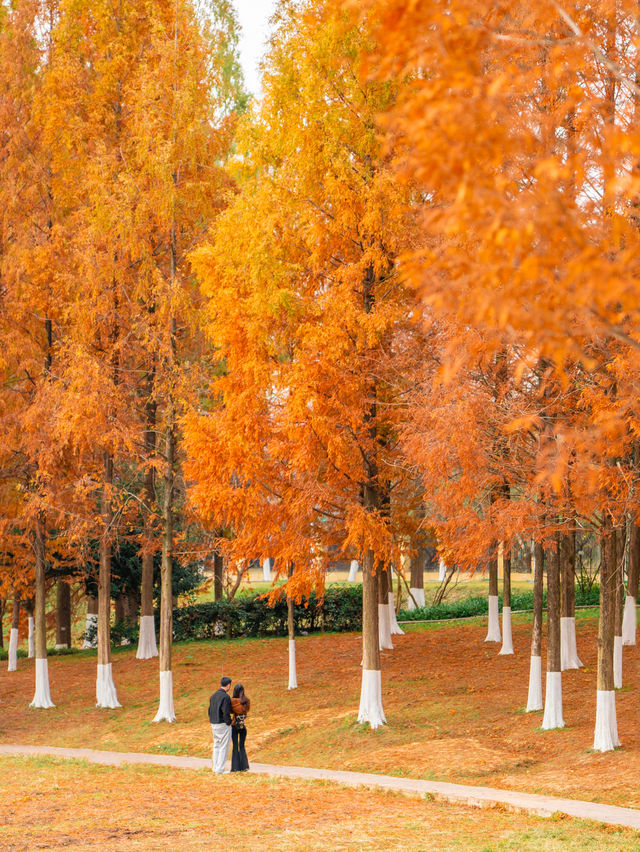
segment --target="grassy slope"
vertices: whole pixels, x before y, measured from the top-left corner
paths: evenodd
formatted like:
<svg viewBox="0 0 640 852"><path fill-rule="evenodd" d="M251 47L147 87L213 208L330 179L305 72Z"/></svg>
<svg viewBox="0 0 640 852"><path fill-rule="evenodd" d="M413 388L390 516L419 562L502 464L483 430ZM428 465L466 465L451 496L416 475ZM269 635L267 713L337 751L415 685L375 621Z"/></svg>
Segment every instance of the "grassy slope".
<svg viewBox="0 0 640 852"><path fill-rule="evenodd" d="M635 832L608 828L573 820L550 820L493 809L478 810L372 790L356 790L319 782L305 782L234 775L213 778L210 772L183 771L152 767L111 768L45 758L4 758L0 762L0 848L17 850L50 849L132 850L167 849L187 852L220 846L290 852L374 850L519 850L545 850L561 852L577 850L640 850L640 840Z"/></svg>
<svg viewBox="0 0 640 852"><path fill-rule="evenodd" d="M209 755L210 731L206 716L208 697L224 672L244 682L253 702L248 741L249 758L266 762L364 770L552 793L640 807L640 735L637 718L640 648L625 649L624 680L631 685L617 694L620 736L625 748L607 755L591 754L595 709L596 618L581 612L578 621L578 647L586 669L564 674L563 683L566 730L540 733L541 714L523 714L528 678L529 616L514 618L515 656L497 657L497 646L484 644L484 618L417 629L394 639L396 650L382 653L384 704L389 725L373 732L356 724L360 678L360 637L354 634L309 636L298 639L298 691L287 692L287 639L204 642L178 645L174 655L175 704L179 722L172 726L152 723L157 707L157 661L136 662L134 649L119 649L114 655L114 675L123 709L115 711L95 710L95 652L50 659L51 684L56 710L38 712L27 708L33 694L33 661L22 660L16 674L0 667L0 741Z"/></svg>

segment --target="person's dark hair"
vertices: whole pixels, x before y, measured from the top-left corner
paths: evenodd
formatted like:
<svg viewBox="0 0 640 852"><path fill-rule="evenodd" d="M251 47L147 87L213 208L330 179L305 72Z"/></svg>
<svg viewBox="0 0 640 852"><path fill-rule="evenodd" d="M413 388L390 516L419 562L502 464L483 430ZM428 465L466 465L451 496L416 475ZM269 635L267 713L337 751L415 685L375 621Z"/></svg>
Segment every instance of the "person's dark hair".
<svg viewBox="0 0 640 852"><path fill-rule="evenodd" d="M239 699L245 707L248 703L248 699L245 693L244 688L242 684L239 683L235 685L233 692L233 698Z"/></svg>
<svg viewBox="0 0 640 852"><path fill-rule="evenodd" d="M223 677L222 677L220 682L222 687L225 687L231 684L232 681L230 677L226 676L225 676Z"/></svg>

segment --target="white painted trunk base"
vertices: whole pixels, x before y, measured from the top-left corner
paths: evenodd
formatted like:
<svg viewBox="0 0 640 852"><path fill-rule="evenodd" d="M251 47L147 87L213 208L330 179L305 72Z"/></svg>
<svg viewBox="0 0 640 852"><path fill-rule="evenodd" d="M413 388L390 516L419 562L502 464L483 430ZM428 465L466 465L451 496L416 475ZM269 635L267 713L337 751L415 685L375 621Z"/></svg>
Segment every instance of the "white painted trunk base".
<svg viewBox="0 0 640 852"><path fill-rule="evenodd" d="M388 604L378 604L379 634L379 644L380 650L388 649L392 651L393 647L391 636L391 628L389 610Z"/></svg>
<svg viewBox="0 0 640 852"><path fill-rule="evenodd" d="M173 690L172 671L160 671L160 699L158 711L152 722L166 721L171 723L176 721L173 699Z"/></svg>
<svg viewBox="0 0 640 852"><path fill-rule="evenodd" d="M623 667L622 652L623 643L622 636L614 636L613 668L614 682L614 689L621 689L623 685L622 672Z"/></svg>
<svg viewBox="0 0 640 852"><path fill-rule="evenodd" d="M139 636L136 659L149 659L158 656L155 629L155 620L153 615L140 616L139 631Z"/></svg>
<svg viewBox="0 0 640 852"><path fill-rule="evenodd" d="M389 591L389 608L390 630L391 635L404 635L404 632L398 624L395 609L394 593Z"/></svg>
<svg viewBox="0 0 640 852"><path fill-rule="evenodd" d="M35 658L35 620L33 616L28 616L28 658Z"/></svg>
<svg viewBox="0 0 640 852"><path fill-rule="evenodd" d="M636 645L636 626L637 622L636 613L636 600L631 596L627 595L625 601L622 628L622 637L623 645Z"/></svg>
<svg viewBox="0 0 640 852"><path fill-rule="evenodd" d="M546 690L544 708L544 714L541 729L546 730L565 727L562 711L562 676L561 672L548 672L546 676Z"/></svg>
<svg viewBox="0 0 640 852"><path fill-rule="evenodd" d="M501 635L499 621L499 603L498 596L492 595L488 595L488 631L484 642L501 642Z"/></svg>
<svg viewBox="0 0 640 852"><path fill-rule="evenodd" d="M439 559L439 574L438 579L440 583L444 582L446 578L446 565L443 559Z"/></svg>
<svg viewBox="0 0 640 852"><path fill-rule="evenodd" d="M603 752L612 750L621 745L618 736L615 699L615 692L606 690L597 690L597 703L593 750Z"/></svg>
<svg viewBox="0 0 640 852"><path fill-rule="evenodd" d="M424 588L413 588L413 586L410 590L411 594L409 597L407 604L407 609L412 610L416 609L416 603L418 607L425 607L425 597Z"/></svg>
<svg viewBox="0 0 640 852"><path fill-rule="evenodd" d="M94 637L92 641L89 641L85 638L83 642L82 649L88 649L97 647L97 629L98 615L96 614L86 613L85 632L88 632L92 627L94 632Z"/></svg>
<svg viewBox="0 0 640 852"><path fill-rule="evenodd" d="M298 688L296 666L296 655L295 640L290 639L288 647L289 651L289 678L288 689L294 689Z"/></svg>
<svg viewBox="0 0 640 852"><path fill-rule="evenodd" d="M106 664L97 664L97 670L96 693L96 706L100 708L117 708L122 706L118 701L116 689L113 681L112 670L112 663Z"/></svg>
<svg viewBox="0 0 640 852"><path fill-rule="evenodd" d="M528 696L526 712L538 711L543 709L542 680L542 661L540 656L531 655L530 660L530 666L529 681Z"/></svg>
<svg viewBox="0 0 640 852"><path fill-rule="evenodd" d="M511 609L510 607L503 607L502 618L502 632L503 636L502 641L502 647L499 653L501 655L510 655L514 654L512 638Z"/></svg>
<svg viewBox="0 0 640 852"><path fill-rule="evenodd" d="M17 671L17 666L18 632L18 628L13 628L12 626L10 633L10 637L8 653L8 671Z"/></svg>
<svg viewBox="0 0 640 852"><path fill-rule="evenodd" d="M272 562L270 558L265 558L263 561L263 580L269 582L270 582L272 578L271 573Z"/></svg>
<svg viewBox="0 0 640 852"><path fill-rule="evenodd" d="M356 582L357 575L359 568L359 564L357 560L351 560L348 578L348 582Z"/></svg>
<svg viewBox="0 0 640 852"><path fill-rule="evenodd" d="M363 670L362 675L361 697L358 718L358 722L361 724L369 723L370 727L374 729L387 723L382 706L381 687L381 672L378 670Z"/></svg>
<svg viewBox="0 0 640 852"><path fill-rule="evenodd" d="M55 707L52 701L50 693L48 670L48 662L47 658L37 658L35 661L35 693L32 701L30 707L47 709Z"/></svg>
<svg viewBox="0 0 640 852"><path fill-rule="evenodd" d="M560 623L561 631L561 670L577 669L582 667L583 665L578 656L577 651L575 621L575 617L561 617Z"/></svg>

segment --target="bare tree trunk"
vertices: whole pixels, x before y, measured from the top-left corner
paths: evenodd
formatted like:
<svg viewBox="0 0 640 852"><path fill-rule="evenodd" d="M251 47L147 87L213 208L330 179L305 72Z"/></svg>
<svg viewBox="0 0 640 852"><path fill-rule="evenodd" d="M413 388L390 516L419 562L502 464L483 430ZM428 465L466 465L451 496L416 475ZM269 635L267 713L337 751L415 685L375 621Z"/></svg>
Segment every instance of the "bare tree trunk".
<svg viewBox="0 0 640 852"><path fill-rule="evenodd" d="M551 545L546 551L545 558L547 569L547 671L544 716L542 724L542 729L551 729L564 727L562 708L561 653L560 636L560 570L559 538L556 534Z"/></svg>
<svg viewBox="0 0 640 852"><path fill-rule="evenodd" d="M425 607L424 582L425 554L424 548L419 548L416 556L411 559L410 568L410 593L407 605L407 609L411 610L417 607Z"/></svg>
<svg viewBox="0 0 640 852"><path fill-rule="evenodd" d="M13 671L17 670L17 654L19 635L20 596L19 592L14 594L12 613L11 628L9 644L8 663L8 671Z"/></svg>
<svg viewBox="0 0 640 852"><path fill-rule="evenodd" d="M96 706L102 708L113 708L120 707L112 674L110 626L111 616L111 570L112 548L111 542L113 515L111 500L111 488L113 481L113 460L109 450L104 450L104 482L101 498L101 512L103 524L103 531L100 541L100 560L98 582L98 602L97 647L98 651L96 693Z"/></svg>
<svg viewBox="0 0 640 852"><path fill-rule="evenodd" d="M4 648L4 643L3 638L4 630L3 623L6 604L6 600L4 597L0 597L0 648Z"/></svg>
<svg viewBox="0 0 640 852"><path fill-rule="evenodd" d="M622 647L623 643L622 634L623 609L624 601L624 566L625 536L623 528L617 528L614 533L615 553L615 582L614 623L614 688L618 689L623 687L622 666Z"/></svg>
<svg viewBox="0 0 640 852"><path fill-rule="evenodd" d="M616 567L615 536L606 520L602 527L602 554L600 572L600 607L597 667L597 706L593 748L597 751L610 751L621 744L618 737L615 700L613 662L616 589L617 576Z"/></svg>
<svg viewBox="0 0 640 852"><path fill-rule="evenodd" d="M35 631L34 608L34 599L31 597L27 597L25 604L25 609L27 614L28 628L28 658L35 658Z"/></svg>
<svg viewBox="0 0 640 852"><path fill-rule="evenodd" d="M287 597L287 613L289 664L289 678L288 689L296 689L298 685L297 680L296 654L295 637L294 608L294 600L288 592ZM288 573L290 579L293 576L294 566L291 562Z"/></svg>
<svg viewBox="0 0 640 852"><path fill-rule="evenodd" d="M214 579L214 600L221 600L223 596L224 580L224 562L222 554L215 550L213 557Z"/></svg>
<svg viewBox="0 0 640 852"><path fill-rule="evenodd" d="M576 538L575 529L562 535L560 542L561 592L561 666L562 670L581 668L582 664L578 656L577 651L575 617L575 576Z"/></svg>
<svg viewBox="0 0 640 852"><path fill-rule="evenodd" d="M34 625L35 633L35 671L36 677L34 698L30 706L40 708L50 708L54 706L50 696L46 640L46 600L45 567L46 561L44 531L44 520L39 514L35 521L34 540L35 564L35 621Z"/></svg>
<svg viewBox="0 0 640 852"><path fill-rule="evenodd" d="M389 593L390 589L389 572L387 566L378 568L377 575L378 597L378 612L379 636L380 650L393 649L391 634L391 622L389 610Z"/></svg>
<svg viewBox="0 0 640 852"><path fill-rule="evenodd" d="M501 651L499 653L502 655L514 654L512 636L511 611L511 546L508 542L503 544L503 598L502 621L502 634L503 638Z"/></svg>
<svg viewBox="0 0 640 852"><path fill-rule="evenodd" d="M153 542L154 538L153 515L156 498L155 489L155 471L150 462L156 451L156 432L157 406L152 396L154 386L155 366L148 378L145 411L146 426L145 435L145 450L147 458L144 486L144 532L145 544L142 556L141 600L139 637L136 659L149 659L158 656L156 641L153 600L154 552Z"/></svg>
<svg viewBox="0 0 640 852"><path fill-rule="evenodd" d="M624 645L636 645L636 627L637 621L636 610L638 591L638 584L640 573L640 528L635 522L630 521L629 561L622 635Z"/></svg>
<svg viewBox="0 0 640 852"><path fill-rule="evenodd" d="M163 721L173 722L176 720L173 701L172 666L172 612L173 608L172 571L174 525L173 508L174 484L175 444L173 403L170 401L167 414L168 420L166 435L166 460L164 490L161 577L160 626L160 651L159 655L160 673L160 704L154 722Z"/></svg>
<svg viewBox="0 0 640 852"><path fill-rule="evenodd" d="M533 614L529 683L528 698L526 712L543 710L542 685L541 648L542 631L544 550L540 543L536 542L533 549L535 562L534 577L534 591Z"/></svg>
<svg viewBox="0 0 640 852"><path fill-rule="evenodd" d="M501 642L501 637L499 619L498 579L497 547L494 543L492 547L492 554L489 561L489 571L488 618L488 631L484 642Z"/></svg>
<svg viewBox="0 0 640 852"><path fill-rule="evenodd" d="M68 582L61 578L57 580L56 589L56 648L69 648L71 645L71 591Z"/></svg>

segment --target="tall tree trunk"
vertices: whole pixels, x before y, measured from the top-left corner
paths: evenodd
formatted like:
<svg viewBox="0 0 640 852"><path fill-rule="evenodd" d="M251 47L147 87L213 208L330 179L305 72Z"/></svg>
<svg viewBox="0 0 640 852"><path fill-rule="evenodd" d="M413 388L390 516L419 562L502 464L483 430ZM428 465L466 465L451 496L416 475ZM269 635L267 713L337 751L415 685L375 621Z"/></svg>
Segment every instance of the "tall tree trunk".
<svg viewBox="0 0 640 852"><path fill-rule="evenodd" d="M56 589L56 648L69 648L71 645L71 590L68 582L61 578L57 580Z"/></svg>
<svg viewBox="0 0 640 852"><path fill-rule="evenodd" d="M575 617L575 570L576 548L576 534L574 530L561 535L560 546L561 580L561 604L562 608L561 621L561 670L574 669L582 667L577 651Z"/></svg>
<svg viewBox="0 0 640 852"><path fill-rule="evenodd" d="M388 568L380 566L377 571L378 605L379 643L381 650L387 649L392 650L393 646L391 636L391 626L389 610L389 595L390 585Z"/></svg>
<svg viewBox="0 0 640 852"><path fill-rule="evenodd" d="M552 543L547 550L545 556L545 561L547 568L547 670L544 715L542 725L543 730L564 727L562 708L562 698L560 624L561 603L560 598L560 567L559 536L555 535Z"/></svg>
<svg viewBox="0 0 640 852"><path fill-rule="evenodd" d="M291 595L287 593L287 612L289 663L289 678L288 689L296 689L298 685L297 682L296 656L295 637L294 608L294 602ZM294 567L292 562L289 568L289 579L293 576Z"/></svg>
<svg viewBox="0 0 640 852"><path fill-rule="evenodd" d="M398 623L397 619L395 601L393 589L393 569L391 565L389 565L387 571L387 578L389 590L388 595L388 609L390 633L391 636L396 635L404 635L404 632ZM400 592L399 584L400 579L398 574L398 596Z"/></svg>
<svg viewBox="0 0 640 852"><path fill-rule="evenodd" d="M617 574L616 569L615 536L609 524L605 519L602 526L600 580L600 606L597 666L597 705L593 747L595 751L609 751L620 745L617 728L613 664L616 590Z"/></svg>
<svg viewBox="0 0 640 852"><path fill-rule="evenodd" d="M160 705L153 722L165 721L172 722L176 721L173 700L172 665L172 613L173 607L172 574L174 524L173 508L174 486L175 442L173 402L168 405L166 436L166 459L163 510L162 516L163 524L161 572L160 629L159 667L160 671Z"/></svg>
<svg viewBox="0 0 640 852"><path fill-rule="evenodd" d="M488 605L488 631L484 641L487 642L501 642L501 635L499 621L498 578L497 545L492 545L492 554L489 561L489 582Z"/></svg>
<svg viewBox="0 0 640 852"><path fill-rule="evenodd" d="M14 593L12 613L11 628L9 644L8 663L8 671L13 671L17 670L17 655L19 635L20 596L19 593Z"/></svg>
<svg viewBox="0 0 640 852"><path fill-rule="evenodd" d="M362 561L363 577L363 665L361 695L358 722L367 723L374 729L381 725L387 723L382 706L378 614L378 581L374 571L374 552L370 550L365 553Z"/></svg>
<svg viewBox="0 0 640 852"><path fill-rule="evenodd" d="M31 597L27 597L25 605L25 609L27 614L28 630L28 658L35 658L35 631L34 608L34 599Z"/></svg>
<svg viewBox="0 0 640 852"><path fill-rule="evenodd" d="M147 400L145 406L145 451L147 458L144 485L144 535L145 543L142 560L140 626L136 659L148 659L158 656L156 640L153 599L154 550L153 544L154 538L153 520L152 521L156 497L155 492L155 472L151 462L154 456L156 447L156 431L157 407L152 395L154 387L155 367L149 375L147 386Z"/></svg>
<svg viewBox="0 0 640 852"><path fill-rule="evenodd" d="M542 630L544 551L542 545L536 541L533 548L534 576L534 590L532 636L531 645L530 668L528 698L526 712L543 710L542 685L541 649Z"/></svg>
<svg viewBox="0 0 640 852"><path fill-rule="evenodd" d="M368 723L373 730L386 722L382 704L378 614L378 579L375 573L376 565L374 552L369 548L362 554L363 586L363 666L360 704L358 718L359 723ZM378 468L377 447L379 438L377 424L377 386L374 378L368 386L369 399L364 401L363 424L367 431L370 442L369 455L365 454L364 473L365 480L362 487L362 501L365 512L377 512L382 506L378 480ZM368 266L363 277L363 310L368 314L373 310L375 301L373 266Z"/></svg>
<svg viewBox="0 0 640 852"><path fill-rule="evenodd" d="M425 548L418 548L417 554L410 562L410 594L407 607L410 611L417 607L425 607L424 580L425 556Z"/></svg>
<svg viewBox="0 0 640 852"><path fill-rule="evenodd" d="M503 598L502 621L502 635L503 637L500 655L509 655L514 653L512 637L511 610L511 545L508 543L503 543Z"/></svg>
<svg viewBox="0 0 640 852"><path fill-rule="evenodd" d="M622 635L624 645L636 645L636 627L637 621L636 610L640 572L640 528L632 519L630 526L629 560Z"/></svg>
<svg viewBox="0 0 640 852"><path fill-rule="evenodd" d="M111 542L113 515L111 500L111 488L113 481L113 459L109 451L105 450L103 455L104 467L104 482L101 498L101 511L103 526L103 531L100 541L100 560L98 582L98 603L97 646L98 652L96 690L96 706L102 708L113 708L120 707L112 675L110 626L111 614L111 570L112 548Z"/></svg>
<svg viewBox="0 0 640 852"><path fill-rule="evenodd" d="M222 554L216 550L213 555L214 581L214 600L221 600L223 596L224 566L224 562Z"/></svg>
<svg viewBox="0 0 640 852"><path fill-rule="evenodd" d="M3 638L4 634L4 628L3 623L6 604L6 600L4 597L0 597L0 648L4 648L4 642Z"/></svg>
<svg viewBox="0 0 640 852"><path fill-rule="evenodd" d="M622 635L622 628L624 597L624 568L625 546L625 534L623 528L619 527L614 531L615 555L615 591L614 614L614 688L618 689L623 687L622 664L622 646L623 642Z"/></svg>
<svg viewBox="0 0 640 852"><path fill-rule="evenodd" d="M46 561L44 531L44 522L42 516L38 515L35 522L34 539L35 565L35 666L35 694L30 706L38 708L50 708L54 706L50 696L46 640L46 600L45 567Z"/></svg>

